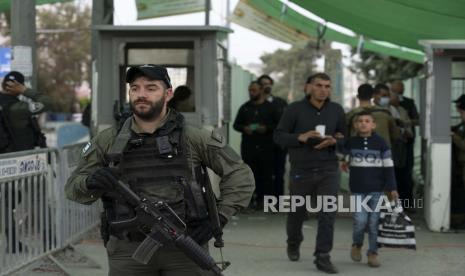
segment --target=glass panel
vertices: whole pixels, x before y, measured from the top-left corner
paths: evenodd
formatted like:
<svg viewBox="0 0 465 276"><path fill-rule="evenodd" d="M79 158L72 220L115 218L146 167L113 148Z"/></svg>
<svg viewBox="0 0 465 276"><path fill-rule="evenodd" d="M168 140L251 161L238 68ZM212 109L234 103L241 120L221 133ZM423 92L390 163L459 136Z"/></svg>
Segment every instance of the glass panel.
<svg viewBox="0 0 465 276"><path fill-rule="evenodd" d="M194 49L170 49L156 48L154 49L128 49L128 64L164 64L174 66L194 66Z"/></svg>
<svg viewBox="0 0 465 276"><path fill-rule="evenodd" d="M456 100L459 97L465 93L465 61L452 61L452 70L451 93L451 97L452 101ZM451 105L451 125L458 125L461 121L460 115L457 110L456 104L452 102Z"/></svg>
<svg viewBox="0 0 465 276"><path fill-rule="evenodd" d="M452 101L456 100L460 95L465 94L465 78L463 79L452 79L451 84L451 97ZM457 110L456 105L456 104L452 102L451 105L451 124L454 125L459 124L461 120L460 115Z"/></svg>

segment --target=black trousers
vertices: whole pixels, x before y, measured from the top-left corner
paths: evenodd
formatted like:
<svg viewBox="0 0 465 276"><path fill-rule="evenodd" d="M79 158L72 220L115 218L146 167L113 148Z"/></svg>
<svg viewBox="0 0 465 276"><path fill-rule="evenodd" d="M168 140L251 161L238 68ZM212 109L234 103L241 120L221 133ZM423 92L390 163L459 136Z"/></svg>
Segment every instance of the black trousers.
<svg viewBox="0 0 465 276"><path fill-rule="evenodd" d="M263 195L272 195L273 193L272 182L274 158L273 155L273 144L265 145L258 145L246 143L241 143L241 153L243 160L251 169L254 175L255 183L256 186L255 191L256 201L260 203L263 202Z"/></svg>
<svg viewBox="0 0 465 276"><path fill-rule="evenodd" d="M307 170L301 174L291 173L290 190L290 195L311 196L311 201L316 202L318 196L322 196L326 195L333 196L337 196L340 180L340 175L336 165L334 168L319 169ZM321 210L317 213L318 227L314 255L328 253L332 250L333 244L334 225L336 212L325 212ZM287 219L287 243L290 245L298 245L302 242L304 238L302 230L303 222L307 215L306 207L303 206L296 209L296 212L289 212Z"/></svg>
<svg viewBox="0 0 465 276"><path fill-rule="evenodd" d="M134 260L132 256L141 242L132 242L124 240L119 240L111 235L106 247L107 251L109 268L109 276L210 276L214 274L212 272L203 270L182 252L171 244L166 244L154 253L148 264L144 265ZM204 248L208 250L208 246Z"/></svg>
<svg viewBox="0 0 465 276"><path fill-rule="evenodd" d="M407 166L403 167L395 167L395 173L397 185L397 189L399 194L399 198L403 201L402 203L404 208L408 208L413 205L413 182L412 177L411 170L409 170Z"/></svg>
<svg viewBox="0 0 465 276"><path fill-rule="evenodd" d="M413 178L414 154L414 145L413 141L409 141L406 145L406 159L405 166L401 167L395 167L395 172L398 191L400 200L403 200L404 207L409 208L409 205L413 207L413 185L414 187Z"/></svg>
<svg viewBox="0 0 465 276"><path fill-rule="evenodd" d="M285 166L286 160L287 150L282 148L278 145L275 144L273 149L274 155L273 178L273 195L275 196L279 196L284 194L284 180Z"/></svg>

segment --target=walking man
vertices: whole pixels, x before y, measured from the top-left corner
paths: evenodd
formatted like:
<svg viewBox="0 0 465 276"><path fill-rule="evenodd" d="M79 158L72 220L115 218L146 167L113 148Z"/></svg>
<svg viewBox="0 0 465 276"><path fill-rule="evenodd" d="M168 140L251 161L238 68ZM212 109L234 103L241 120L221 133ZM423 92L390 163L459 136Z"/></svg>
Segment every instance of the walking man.
<svg viewBox="0 0 465 276"><path fill-rule="evenodd" d="M345 116L343 108L338 104L330 101L331 81L328 75L324 73L316 73L308 78L305 87L306 97L302 100L290 104L284 113L275 132L275 141L282 146L288 148L290 157L291 168L290 177L290 196L311 196L314 202L317 196L337 196L340 175L338 168L338 160L336 156L336 144L343 136L345 132ZM333 244L334 223L336 213L322 210L318 212L318 228L314 253L315 259L314 263L318 269L327 273L337 273L337 268L330 262L330 254ZM297 261L300 256L299 248L303 240L302 226L306 215L306 210L304 206L287 216L287 251L290 261Z"/></svg>

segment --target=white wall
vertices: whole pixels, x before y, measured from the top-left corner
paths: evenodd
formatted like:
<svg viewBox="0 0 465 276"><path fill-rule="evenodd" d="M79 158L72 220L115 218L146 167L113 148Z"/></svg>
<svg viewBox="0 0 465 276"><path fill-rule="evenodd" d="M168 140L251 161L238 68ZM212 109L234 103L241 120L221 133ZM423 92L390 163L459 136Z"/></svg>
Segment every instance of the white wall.
<svg viewBox="0 0 465 276"><path fill-rule="evenodd" d="M451 164L451 147L450 143L431 143L429 146L428 167L427 165L428 174L425 186L425 218L430 230L435 231L445 231L449 230L450 214L450 190L451 176L450 172Z"/></svg>

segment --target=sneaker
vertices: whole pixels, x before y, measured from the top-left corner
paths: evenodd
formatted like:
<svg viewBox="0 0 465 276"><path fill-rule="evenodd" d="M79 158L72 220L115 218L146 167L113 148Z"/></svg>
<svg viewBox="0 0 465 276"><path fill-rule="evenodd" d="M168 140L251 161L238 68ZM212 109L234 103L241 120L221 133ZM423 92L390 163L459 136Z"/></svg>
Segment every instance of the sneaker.
<svg viewBox="0 0 465 276"><path fill-rule="evenodd" d="M314 263L316 266L318 270L325 272L329 274L334 274L338 273L338 271L336 267L331 263L329 254L317 254Z"/></svg>
<svg viewBox="0 0 465 276"><path fill-rule="evenodd" d="M300 254L299 249L300 245L288 245L287 250L287 254L290 261L298 261L300 257Z"/></svg>
<svg viewBox="0 0 465 276"><path fill-rule="evenodd" d="M368 262L367 260L368 266L373 267L379 267L380 265L379 258L378 260L378 255L373 253L368 253Z"/></svg>
<svg viewBox="0 0 465 276"><path fill-rule="evenodd" d="M352 260L356 262L360 262L362 260L361 247L356 245L352 245L351 251L350 255Z"/></svg>

